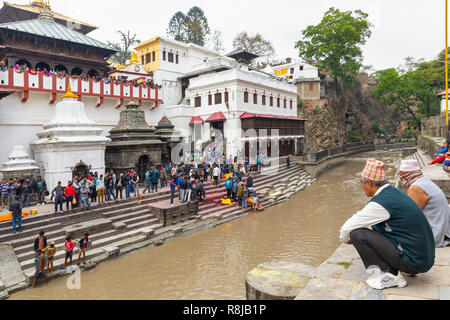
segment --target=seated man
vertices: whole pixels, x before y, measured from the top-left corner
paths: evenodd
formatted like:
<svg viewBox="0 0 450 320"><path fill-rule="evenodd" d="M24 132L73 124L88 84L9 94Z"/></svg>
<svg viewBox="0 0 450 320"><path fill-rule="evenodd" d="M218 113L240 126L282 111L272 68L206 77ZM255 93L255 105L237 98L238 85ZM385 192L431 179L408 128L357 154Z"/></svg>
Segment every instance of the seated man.
<svg viewBox="0 0 450 320"><path fill-rule="evenodd" d="M365 282L371 287L379 290L391 287L404 287L408 284L399 271L409 274L425 273L431 269L434 263L435 255L435 245L432 230L429 223L424 214L414 201L403 192L389 185L385 176L385 166L383 162L373 159L369 159L362 174L361 183L366 195L372 198L364 209L358 212L345 223L340 232L340 238L342 242L353 244L360 256L368 272L376 272Z"/></svg>
<svg viewBox="0 0 450 320"><path fill-rule="evenodd" d="M400 179L403 188L408 194L417 204L423 211L432 229L436 247L444 247L450 244L450 210L447 198L441 189L430 179L423 175L419 163L415 160L405 160L401 162L400 171Z"/></svg>

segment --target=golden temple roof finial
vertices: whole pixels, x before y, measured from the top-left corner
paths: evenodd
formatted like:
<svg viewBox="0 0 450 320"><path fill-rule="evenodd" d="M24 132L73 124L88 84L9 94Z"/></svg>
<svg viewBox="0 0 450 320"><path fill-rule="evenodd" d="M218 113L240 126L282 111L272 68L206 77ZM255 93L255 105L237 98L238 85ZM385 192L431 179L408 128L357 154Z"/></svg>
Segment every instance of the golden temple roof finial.
<svg viewBox="0 0 450 320"><path fill-rule="evenodd" d="M121 69L125 69L125 65L122 63L119 67L118 69L120 70Z"/></svg>
<svg viewBox="0 0 450 320"><path fill-rule="evenodd" d="M138 61L136 53L133 51L132 54L131 58L129 63L131 64L132 63L138 63Z"/></svg>
<svg viewBox="0 0 450 320"><path fill-rule="evenodd" d="M63 99L69 98L78 99L78 96L72 93L74 92L71 91L71 87L69 83L67 90L67 92L60 98Z"/></svg>

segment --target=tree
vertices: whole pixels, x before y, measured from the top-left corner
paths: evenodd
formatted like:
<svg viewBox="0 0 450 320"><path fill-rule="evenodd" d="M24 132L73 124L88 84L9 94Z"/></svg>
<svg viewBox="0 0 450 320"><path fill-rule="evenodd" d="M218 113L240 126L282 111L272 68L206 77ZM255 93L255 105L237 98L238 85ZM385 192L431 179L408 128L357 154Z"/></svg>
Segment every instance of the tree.
<svg viewBox="0 0 450 320"><path fill-rule="evenodd" d="M187 38L186 18L185 14L180 11L177 11L171 19L169 23L169 26L167 32L168 35L173 37L175 41L180 41L185 42Z"/></svg>
<svg viewBox="0 0 450 320"><path fill-rule="evenodd" d="M210 33L210 36L208 40L208 46L213 50L221 54L225 51L223 45L223 36L221 31L217 29Z"/></svg>
<svg viewBox="0 0 450 320"><path fill-rule="evenodd" d="M116 63L122 64L126 64L131 57L132 53L131 49L135 45L141 42L135 38L137 34L131 35L130 31L125 32L121 31L117 31L120 36L120 42L114 42L108 41L108 45L109 45L119 52L109 58L110 60Z"/></svg>
<svg viewBox="0 0 450 320"><path fill-rule="evenodd" d="M187 40L188 42L196 44L204 47L206 37L210 32L207 19L204 14L203 10L197 6L193 6L188 12L186 16Z"/></svg>
<svg viewBox="0 0 450 320"><path fill-rule="evenodd" d="M169 23L167 34L175 40L180 41L187 43L194 43L201 46L204 46L206 37L210 32L207 19L202 9L196 6L195 6L190 9L186 15L179 11L174 14Z"/></svg>
<svg viewBox="0 0 450 320"><path fill-rule="evenodd" d="M407 58L405 68L401 67L397 69L393 68L376 72L375 74L379 82L374 92L375 96L381 101L389 105L394 105L399 112L405 115L405 119L413 129L419 129L421 122L421 118L436 115L439 111L439 101L437 94L439 90L436 86L437 79L435 74L430 73L423 61L415 62L412 58Z"/></svg>
<svg viewBox="0 0 450 320"><path fill-rule="evenodd" d="M254 35L249 35L246 30L237 34L234 38L232 44L234 49L238 49L240 47L245 50L249 52L253 53L263 58L267 58L273 56L275 53L272 43L268 40L264 39L261 34L258 33Z"/></svg>
<svg viewBox="0 0 450 320"><path fill-rule="evenodd" d="M309 26L302 32L303 40L299 40L295 46L299 51L299 56L308 61L316 60L320 61L318 66L331 73L336 82L339 77L346 82L352 82L362 66L362 62L363 58L361 46L365 44L367 40L371 35L371 24L367 19L369 15L359 10L353 11L342 11L331 7L325 14L321 22L315 26Z"/></svg>

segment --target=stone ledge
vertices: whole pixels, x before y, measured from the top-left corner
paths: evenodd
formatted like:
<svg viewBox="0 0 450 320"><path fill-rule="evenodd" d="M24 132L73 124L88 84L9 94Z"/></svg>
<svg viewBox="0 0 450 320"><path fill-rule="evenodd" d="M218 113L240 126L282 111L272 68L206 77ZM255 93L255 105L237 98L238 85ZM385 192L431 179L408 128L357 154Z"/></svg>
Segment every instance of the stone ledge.
<svg viewBox="0 0 450 320"><path fill-rule="evenodd" d="M273 262L260 265L248 273L246 277L246 292L248 300L293 300L301 289L309 283L313 268L296 262Z"/></svg>
<svg viewBox="0 0 450 320"><path fill-rule="evenodd" d="M105 248L101 248L108 254L108 257L114 256L119 254L120 252L120 248L116 247L103 247Z"/></svg>

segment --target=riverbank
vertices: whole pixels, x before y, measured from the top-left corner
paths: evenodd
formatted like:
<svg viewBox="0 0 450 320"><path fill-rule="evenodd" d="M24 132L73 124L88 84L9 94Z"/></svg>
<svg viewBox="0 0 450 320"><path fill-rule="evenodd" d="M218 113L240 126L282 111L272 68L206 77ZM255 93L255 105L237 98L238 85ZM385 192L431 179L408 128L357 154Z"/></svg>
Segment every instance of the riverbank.
<svg viewBox="0 0 450 320"><path fill-rule="evenodd" d="M113 202L105 206L97 206L87 213L82 212L78 209L67 213L61 216L55 216L46 212L50 210L51 206L41 207L40 211L46 214L23 218L24 233L14 235L10 233L10 225L6 223L0 224L0 238L12 245L27 280L14 284L10 283L6 289L10 294L28 287L33 280L34 272L33 263L34 257L30 248L32 242L41 229L45 230L49 241L56 240L56 244L58 253L55 259L55 272L48 278L52 280L74 273L79 270L84 271L91 270L101 263L138 250L156 247L173 240L222 225L249 214L250 210L243 212L239 207L231 206L224 207L220 203L220 198L224 196L224 180L217 187L211 183L206 185L207 198L199 205L198 212L190 218L178 219L175 224L167 225L158 220L151 208L152 203L168 204L169 194L166 189L158 193L141 198L132 198L125 200ZM265 168L262 173L254 175L254 182L261 204L267 208L287 200L292 197L298 192L306 189L315 179L310 176L294 160L289 169L285 164L272 168ZM59 269L63 262L63 241L67 230L80 229L91 227L90 235L91 245L87 253L87 263L64 270ZM286 191L283 195L269 196L269 190L281 190ZM74 253L74 261L76 261L77 253L77 248ZM177 199L174 204L179 205ZM3 294L3 299L8 295Z"/></svg>

